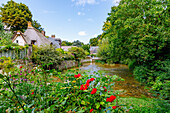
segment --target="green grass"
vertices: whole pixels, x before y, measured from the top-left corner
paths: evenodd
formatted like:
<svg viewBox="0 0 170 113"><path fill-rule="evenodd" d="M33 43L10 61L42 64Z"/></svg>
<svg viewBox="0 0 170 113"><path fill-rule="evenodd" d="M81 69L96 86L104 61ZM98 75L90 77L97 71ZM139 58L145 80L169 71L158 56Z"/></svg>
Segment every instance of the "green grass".
<svg viewBox="0 0 170 113"><path fill-rule="evenodd" d="M119 103L119 104L123 104L127 105L127 108L132 108L129 111L129 113L170 113L170 105L167 101L163 100L156 99L146 98L136 98L130 97L128 98L120 98Z"/></svg>

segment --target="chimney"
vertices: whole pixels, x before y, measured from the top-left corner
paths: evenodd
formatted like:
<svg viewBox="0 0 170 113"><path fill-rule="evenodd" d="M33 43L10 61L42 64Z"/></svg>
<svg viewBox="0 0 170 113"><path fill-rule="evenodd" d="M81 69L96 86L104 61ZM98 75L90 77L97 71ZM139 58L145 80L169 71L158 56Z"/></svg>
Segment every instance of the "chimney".
<svg viewBox="0 0 170 113"><path fill-rule="evenodd" d="M44 37L45 35L45 31L41 31L41 32L43 35Z"/></svg>
<svg viewBox="0 0 170 113"><path fill-rule="evenodd" d="M33 28L32 23L31 21L28 21L28 28Z"/></svg>
<svg viewBox="0 0 170 113"><path fill-rule="evenodd" d="M52 38L55 38L55 35L51 35Z"/></svg>

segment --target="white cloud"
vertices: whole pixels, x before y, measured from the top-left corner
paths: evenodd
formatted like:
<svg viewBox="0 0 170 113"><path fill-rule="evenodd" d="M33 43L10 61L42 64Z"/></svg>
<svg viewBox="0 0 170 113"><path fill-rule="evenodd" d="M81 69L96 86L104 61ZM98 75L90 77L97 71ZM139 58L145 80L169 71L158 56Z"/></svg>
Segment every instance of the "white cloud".
<svg viewBox="0 0 170 113"><path fill-rule="evenodd" d="M113 4L116 6L118 6L120 1L122 0L113 0Z"/></svg>
<svg viewBox="0 0 170 113"><path fill-rule="evenodd" d="M80 15L84 16L86 14L82 12L80 12L76 13L80 16Z"/></svg>
<svg viewBox="0 0 170 113"><path fill-rule="evenodd" d="M82 5L83 6L87 4L96 4L97 3L96 0L73 0L71 1L76 3L76 5Z"/></svg>
<svg viewBox="0 0 170 113"><path fill-rule="evenodd" d="M77 35L82 36L86 36L87 35L85 31L81 31L77 33L79 34Z"/></svg>

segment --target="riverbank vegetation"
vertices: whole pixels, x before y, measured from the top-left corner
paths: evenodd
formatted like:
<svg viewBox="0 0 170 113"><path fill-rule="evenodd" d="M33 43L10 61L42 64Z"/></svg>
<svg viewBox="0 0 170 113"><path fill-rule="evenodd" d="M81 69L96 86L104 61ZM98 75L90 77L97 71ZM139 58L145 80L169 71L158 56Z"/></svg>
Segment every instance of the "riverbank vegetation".
<svg viewBox="0 0 170 113"><path fill-rule="evenodd" d="M169 12L170 10L168 6L168 1L161 0L157 1L153 0L152 1L148 0L143 1L139 0L134 1L128 0L121 0L118 6L111 7L111 12L108 14L109 16L103 26L102 42L100 40L99 47L98 55L102 58L108 63L117 63L128 64L130 69L133 71L133 74L137 80L148 85L152 87L160 97L164 99L169 100L170 95L169 91L170 83L169 78L170 73L169 68L170 70L170 51L169 53L170 47L170 43L169 36L170 38L169 25Z"/></svg>

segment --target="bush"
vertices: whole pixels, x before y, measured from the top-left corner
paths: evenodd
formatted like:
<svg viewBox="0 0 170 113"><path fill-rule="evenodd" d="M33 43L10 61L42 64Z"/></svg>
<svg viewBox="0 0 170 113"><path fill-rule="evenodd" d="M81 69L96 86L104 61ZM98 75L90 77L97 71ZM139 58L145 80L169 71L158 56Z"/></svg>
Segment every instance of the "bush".
<svg viewBox="0 0 170 113"><path fill-rule="evenodd" d="M56 49L50 46L40 47L36 47L38 46L33 45L33 51L32 56L31 58L34 63L44 65L42 66L46 69L49 68L47 69L51 69L55 68L55 66L60 64L63 59L60 54L61 54L60 52L55 50Z"/></svg>
<svg viewBox="0 0 170 113"><path fill-rule="evenodd" d="M84 49L80 47L71 47L73 48L69 48L68 51L69 52L74 55L74 56L77 61L81 61L79 60L82 59L86 57L86 55Z"/></svg>
<svg viewBox="0 0 170 113"><path fill-rule="evenodd" d="M137 66L135 67L133 72L136 79L143 83L145 83L150 86L152 86L152 89L156 91L160 91L160 94L161 98L168 99L169 99L169 93L170 89L168 87L170 84L169 80L170 78L170 70L169 72L170 66L170 60L166 60L164 61L155 61L154 64L146 65L142 64L144 65Z"/></svg>
<svg viewBox="0 0 170 113"><path fill-rule="evenodd" d="M8 57L0 57L0 69L4 69L5 70L13 67L14 65L14 64L11 58L10 57L6 58Z"/></svg>

